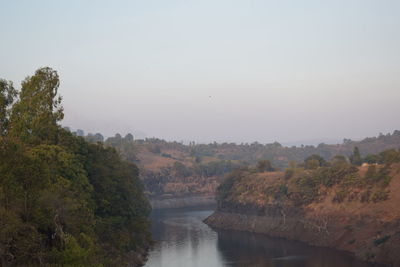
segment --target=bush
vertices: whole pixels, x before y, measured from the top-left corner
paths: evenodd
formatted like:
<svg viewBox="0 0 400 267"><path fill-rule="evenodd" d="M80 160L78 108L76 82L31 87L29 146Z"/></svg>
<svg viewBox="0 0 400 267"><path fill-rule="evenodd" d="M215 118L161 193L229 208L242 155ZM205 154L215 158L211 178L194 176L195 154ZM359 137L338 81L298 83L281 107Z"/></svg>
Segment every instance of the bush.
<svg viewBox="0 0 400 267"><path fill-rule="evenodd" d="M348 193L345 189L342 189L338 191L332 201L335 202L340 203L344 201Z"/></svg>
<svg viewBox="0 0 400 267"><path fill-rule="evenodd" d="M229 195L235 184L239 182L244 175L244 171L238 169L234 171L227 175L225 179L217 188L217 198L218 202L225 200Z"/></svg>
<svg viewBox="0 0 400 267"><path fill-rule="evenodd" d="M371 194L371 192L369 188L368 190L364 191L361 195L361 202L369 202Z"/></svg>
<svg viewBox="0 0 400 267"><path fill-rule="evenodd" d="M366 163L371 164L373 164L381 162L381 157L378 155L374 155L370 154L366 156L363 161Z"/></svg>
<svg viewBox="0 0 400 267"><path fill-rule="evenodd" d="M271 196L276 200L278 200L282 198L283 197L288 196L289 190L286 184L281 184L279 185L271 186L267 188L266 193L267 195Z"/></svg>
<svg viewBox="0 0 400 267"><path fill-rule="evenodd" d="M312 202L318 195L318 191L317 186L318 184L311 174L307 173L302 173L299 177L293 178L291 181L290 194L289 194L291 199L298 204L306 204Z"/></svg>
<svg viewBox="0 0 400 267"><path fill-rule="evenodd" d="M382 159L382 163L389 164L400 162L400 151L398 151L394 149L391 149L384 151L379 154Z"/></svg>
<svg viewBox="0 0 400 267"><path fill-rule="evenodd" d="M346 177L351 178L349 179L354 179L354 176L350 177L348 176L353 175L354 175L358 172L358 168L350 164L346 163L341 163L343 164L338 164L332 167L326 167L318 169L315 175L317 176L318 181L319 181L324 185L328 187L330 187L340 182Z"/></svg>
<svg viewBox="0 0 400 267"><path fill-rule="evenodd" d="M373 201L375 203L382 201L384 201L388 199L389 197L389 191L381 189L379 190L374 192L371 196L371 201Z"/></svg>
<svg viewBox="0 0 400 267"><path fill-rule="evenodd" d="M348 244L353 244L357 241L354 239L353 239L349 241Z"/></svg>
<svg viewBox="0 0 400 267"><path fill-rule="evenodd" d="M166 153L162 153L161 156L164 157L169 158L173 158L171 154Z"/></svg>
<svg viewBox="0 0 400 267"><path fill-rule="evenodd" d="M284 176L285 180L289 180L292 176L293 178L293 176L295 172L293 169L286 169Z"/></svg>
<svg viewBox="0 0 400 267"><path fill-rule="evenodd" d="M378 239L375 239L373 242L375 246L378 246L384 243L389 240L391 236L389 235L387 235L383 237Z"/></svg>

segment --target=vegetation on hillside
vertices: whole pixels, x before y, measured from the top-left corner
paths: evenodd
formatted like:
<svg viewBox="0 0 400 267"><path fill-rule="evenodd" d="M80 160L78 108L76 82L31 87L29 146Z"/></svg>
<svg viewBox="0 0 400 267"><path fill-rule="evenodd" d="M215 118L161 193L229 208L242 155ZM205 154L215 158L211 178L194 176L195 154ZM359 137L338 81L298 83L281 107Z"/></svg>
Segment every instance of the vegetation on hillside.
<svg viewBox="0 0 400 267"><path fill-rule="evenodd" d="M15 90L11 82L0 79L0 266L121 266L127 263L132 252L146 245L150 242L148 216L150 207L142 192L143 187L138 177L138 168L133 164L122 160L115 149L96 143L87 143L82 137L78 137L61 128L58 123L63 117L61 99L58 95L59 79L57 72L49 68L41 68L22 82L20 91Z"/></svg>
<svg viewBox="0 0 400 267"><path fill-rule="evenodd" d="M348 159L353 165L361 165L360 159L364 156L364 160L369 163L378 163L380 160L376 154L380 151L399 147L400 139L400 131L395 131L386 135L382 134L378 137L368 138L358 142L345 139L341 145L331 145L321 144L317 146L284 147L277 142L265 145L257 143L247 144L221 143L199 144L191 142L187 145L177 142L170 142L156 138L136 139L130 133L124 137L119 134L105 139L100 133L85 135L81 129L73 133L79 136L83 136L87 141L95 143L99 142L116 149L123 158L138 165L141 169L141 177L145 186L146 193L151 197L196 195L201 194L213 194L219 183L223 180L223 176L237 168L257 163L258 170L271 170L273 164L275 170L289 167L291 163L305 161L304 169L313 169L325 165L327 161L338 162Z"/></svg>
<svg viewBox="0 0 400 267"><path fill-rule="evenodd" d="M264 205L268 203L289 203L300 206L325 198L328 193L335 192L331 202L338 203L346 201L373 202L379 202L387 199L389 195L388 186L394 173L399 172L400 150L393 149L387 150L375 155L369 155L363 158L360 155L359 149L355 148L349 161L343 156L335 156L330 162L317 155L311 155L301 164L292 163L284 172L275 172L262 174L258 173L259 164L252 168L246 168L230 173L217 189L218 202L228 201L253 203L259 205Z"/></svg>

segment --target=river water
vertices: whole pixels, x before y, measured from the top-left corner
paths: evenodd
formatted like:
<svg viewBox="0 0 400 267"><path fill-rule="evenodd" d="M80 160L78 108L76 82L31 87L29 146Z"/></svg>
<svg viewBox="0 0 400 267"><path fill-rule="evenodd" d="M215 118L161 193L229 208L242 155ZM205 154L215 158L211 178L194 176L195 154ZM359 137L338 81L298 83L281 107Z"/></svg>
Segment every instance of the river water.
<svg viewBox="0 0 400 267"><path fill-rule="evenodd" d="M360 267L375 266L357 261L348 254L329 249L312 247L303 243L268 237L264 235L242 232L213 230L202 221L214 211L210 208L206 209L175 209L154 211L151 217L153 238L156 243L150 253L146 267L223 267L227 266L244 267L348 267L353 266Z"/></svg>

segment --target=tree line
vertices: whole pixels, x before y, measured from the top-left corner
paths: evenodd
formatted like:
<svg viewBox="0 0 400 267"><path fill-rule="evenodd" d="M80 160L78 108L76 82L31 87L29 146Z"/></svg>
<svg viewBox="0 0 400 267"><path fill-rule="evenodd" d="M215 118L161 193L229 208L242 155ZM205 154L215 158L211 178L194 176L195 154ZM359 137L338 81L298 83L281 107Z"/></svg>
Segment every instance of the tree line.
<svg viewBox="0 0 400 267"><path fill-rule="evenodd" d="M151 207L143 194L143 187L138 177L138 168L132 163L122 160L114 148L105 146L100 143L90 143L62 128L59 124L64 115L58 90L60 82L57 72L50 68L39 68L33 75L23 80L19 91L15 89L12 82L0 78L0 266L119 266L134 262L136 257L135 252L148 245L150 240L148 215Z"/></svg>

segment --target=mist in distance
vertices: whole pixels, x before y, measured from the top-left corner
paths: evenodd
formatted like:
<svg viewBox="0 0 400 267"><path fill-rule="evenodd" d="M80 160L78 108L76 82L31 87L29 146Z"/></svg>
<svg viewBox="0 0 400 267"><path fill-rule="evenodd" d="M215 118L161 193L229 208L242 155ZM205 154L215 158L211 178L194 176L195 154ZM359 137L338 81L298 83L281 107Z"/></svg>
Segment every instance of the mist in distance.
<svg viewBox="0 0 400 267"><path fill-rule="evenodd" d="M294 143L309 140L332 142L346 138L361 138L400 129L398 115L400 111L400 2L364 0L344 1L208 1L70 1L60 2L40 1L1 1L0 34L2 38L0 53L0 77L14 81L17 87L27 73L33 74L38 67L48 66L58 71L61 81L60 92L65 110L63 125L108 136L130 132L168 140L206 142L269 142Z"/></svg>

